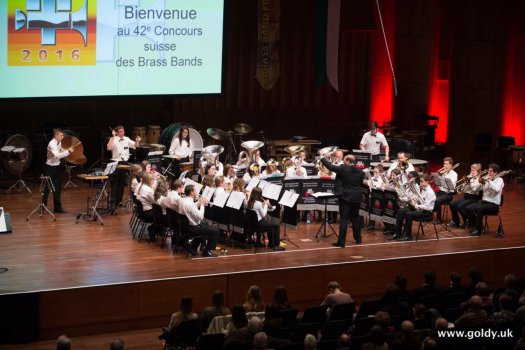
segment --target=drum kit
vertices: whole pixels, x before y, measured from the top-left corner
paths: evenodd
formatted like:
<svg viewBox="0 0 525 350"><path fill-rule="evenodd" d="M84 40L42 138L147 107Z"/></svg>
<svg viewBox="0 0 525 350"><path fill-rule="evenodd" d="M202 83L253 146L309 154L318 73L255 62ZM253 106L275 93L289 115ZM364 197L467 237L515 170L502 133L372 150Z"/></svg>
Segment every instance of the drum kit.
<svg viewBox="0 0 525 350"><path fill-rule="evenodd" d="M228 148L225 161L232 164L236 161L235 156L237 154L237 150L236 145L239 145L247 150L249 150L243 146L243 136L248 134L253 131L253 127L246 123L242 122L238 122L233 125L232 130L227 131L217 128L208 128L206 131L208 136L213 139L219 141L226 141L228 144ZM260 131L259 134L264 135L264 132ZM258 148L264 146L263 142ZM247 141L250 142L261 142L259 141Z"/></svg>

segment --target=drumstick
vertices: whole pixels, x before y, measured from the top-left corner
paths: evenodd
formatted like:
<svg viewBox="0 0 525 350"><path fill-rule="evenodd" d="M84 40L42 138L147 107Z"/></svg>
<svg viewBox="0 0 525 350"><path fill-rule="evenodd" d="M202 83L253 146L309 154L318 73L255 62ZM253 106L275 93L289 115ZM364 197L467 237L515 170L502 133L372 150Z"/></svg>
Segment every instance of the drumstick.
<svg viewBox="0 0 525 350"><path fill-rule="evenodd" d="M80 141L78 143L70 147L74 148L83 143Z"/></svg>

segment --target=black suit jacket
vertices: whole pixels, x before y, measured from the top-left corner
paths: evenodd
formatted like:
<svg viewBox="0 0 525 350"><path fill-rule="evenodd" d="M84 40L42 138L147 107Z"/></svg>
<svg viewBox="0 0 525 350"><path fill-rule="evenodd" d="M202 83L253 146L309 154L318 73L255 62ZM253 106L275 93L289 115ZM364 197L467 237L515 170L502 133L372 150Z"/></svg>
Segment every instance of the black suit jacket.
<svg viewBox="0 0 525 350"><path fill-rule="evenodd" d="M339 196L341 200L351 203L357 203L361 202L361 185L363 182L363 172L355 167L344 164L340 165L335 165L329 162L326 158L322 158L321 161L326 168L336 173L335 186L335 195Z"/></svg>

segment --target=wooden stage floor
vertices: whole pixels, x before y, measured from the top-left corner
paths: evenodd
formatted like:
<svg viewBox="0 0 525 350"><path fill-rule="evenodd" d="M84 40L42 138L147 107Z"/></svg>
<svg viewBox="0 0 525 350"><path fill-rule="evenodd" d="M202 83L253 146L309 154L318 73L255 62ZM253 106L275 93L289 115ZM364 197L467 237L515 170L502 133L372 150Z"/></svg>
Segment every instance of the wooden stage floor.
<svg viewBox="0 0 525 350"><path fill-rule="evenodd" d="M440 241L435 238L432 227L425 228L427 235L416 242L392 242L380 231L363 233L363 245L354 245L349 231L346 249L332 247L335 237L315 239L320 223L300 224L295 230L288 230L289 237L298 247L288 243L284 252L260 250L255 255L253 249L225 246L229 252L216 258L185 258L185 253L173 254L166 248L161 250L159 241L153 243L133 241L129 225L129 215L121 208L117 216L104 216L104 225L91 221L76 222L76 214L84 210L88 191L85 184L79 184L80 189L68 189L61 194L67 214L57 214L56 223L47 215L40 217L36 214L26 221L27 215L38 205L40 196L23 194L0 194L0 203L12 216L13 234L0 234L0 266L9 270L0 274L0 298L22 297L37 300L34 311L27 311L37 318L38 340L54 339L61 334L79 336L153 328L165 325L183 295L192 295L197 312L208 305L214 289L224 290L227 306L243 302L247 288L252 284L259 284L267 301L276 285L285 285L293 305L300 309L317 304L324 298L328 281L337 280L358 302L381 295L384 287L398 272L407 275L410 289L419 284L425 271L436 271L439 284L446 285L451 272L456 271L465 276L469 267L479 265L491 285L501 285L505 273L525 274L525 267L517 262L525 257L524 215L525 193L519 184L505 184L505 204L501 212L505 230L504 239L496 238L497 217L489 218L490 231L480 237L471 237L465 230L439 231Z"/></svg>
<svg viewBox="0 0 525 350"><path fill-rule="evenodd" d="M216 258L204 258L198 257L185 259L185 253L173 254L166 248L161 250L159 241L153 243L133 241L128 223L129 215L121 208L117 216L104 216L104 225L89 221L82 221L75 225L76 213L82 211L86 200L87 190L84 184L79 184L80 188L63 191L63 204L69 213L58 215L55 223L49 215L31 217L29 221L25 220L28 214L38 205L39 195L16 194L0 195L0 199L6 211L11 213L14 233L0 235L0 266L10 270L0 275L0 294L50 290L209 275L228 274L252 271L290 269L308 266L318 266L354 262L377 261L411 257L441 255L477 251L491 250L525 246L525 235L523 235L525 195L518 187L507 184L505 190L505 205L502 211L505 233L504 239L496 239L494 234L497 218L489 218L490 232L480 237L471 237L465 230L439 231L440 240L437 241L430 225L426 230L427 235L416 242L392 242L380 231L363 233L363 244L358 246L354 244L349 231L346 249L332 247L335 237L323 238L318 243L315 238L320 223L300 223L296 229L288 230L289 237L299 248L288 243L284 252L276 252L259 249L255 255L253 249L225 246L228 252Z"/></svg>

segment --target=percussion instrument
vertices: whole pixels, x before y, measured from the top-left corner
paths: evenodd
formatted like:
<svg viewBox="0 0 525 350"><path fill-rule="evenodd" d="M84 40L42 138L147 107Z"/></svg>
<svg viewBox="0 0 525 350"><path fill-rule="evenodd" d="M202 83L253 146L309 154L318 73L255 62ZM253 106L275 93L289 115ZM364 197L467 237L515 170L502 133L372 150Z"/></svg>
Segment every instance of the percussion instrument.
<svg viewBox="0 0 525 350"><path fill-rule="evenodd" d="M219 140L227 140L229 137L228 133L220 129L216 128L208 128L207 130L207 134L214 139Z"/></svg>
<svg viewBox="0 0 525 350"><path fill-rule="evenodd" d="M81 142L76 136L65 135L61 143L61 149L67 149L71 147L73 148L73 152L63 159L72 164L78 165L82 165L87 162L87 158L83 154L83 146Z"/></svg>
<svg viewBox="0 0 525 350"><path fill-rule="evenodd" d="M141 139L141 142L148 143L146 131L147 130L145 126L134 126L132 130L132 139L135 140L138 135Z"/></svg>
<svg viewBox="0 0 525 350"><path fill-rule="evenodd" d="M180 128L183 126L187 126L189 130L191 140L194 146L194 149L202 149L204 144L203 140L199 132L191 127L188 123L175 123L174 124L170 124L167 128L163 130L159 139L159 143L165 145L168 149L171 145L173 138L178 137Z"/></svg>
<svg viewBox="0 0 525 350"><path fill-rule="evenodd" d="M150 151L150 145L148 144L140 144L140 146L136 147L135 156L137 162L140 162L147 159L147 157Z"/></svg>
<svg viewBox="0 0 525 350"><path fill-rule="evenodd" d="M2 153L3 160L7 162L12 162L13 160L13 156L12 152L14 151L15 147L13 146L3 146L0 150Z"/></svg>
<svg viewBox="0 0 525 350"><path fill-rule="evenodd" d="M237 132L242 134L246 134L251 132L253 129L249 124L241 122L234 124L233 129Z"/></svg>
<svg viewBox="0 0 525 350"><path fill-rule="evenodd" d="M148 125L147 128L147 142L151 144L157 144L159 140L160 136L160 126L158 125Z"/></svg>
<svg viewBox="0 0 525 350"><path fill-rule="evenodd" d="M28 157L28 153L26 149L19 147L21 148L16 148L12 151L13 155L14 161L20 162L27 161Z"/></svg>
<svg viewBox="0 0 525 350"><path fill-rule="evenodd" d="M163 158L171 160L176 160L180 158L174 155L165 154L167 155L162 155Z"/></svg>
<svg viewBox="0 0 525 350"><path fill-rule="evenodd" d="M193 168L193 162L183 162L185 163L180 163L180 168L181 172L187 171L191 171Z"/></svg>
<svg viewBox="0 0 525 350"><path fill-rule="evenodd" d="M162 151L164 153L166 146L165 146L161 144L150 144L150 151L153 152L157 152Z"/></svg>

